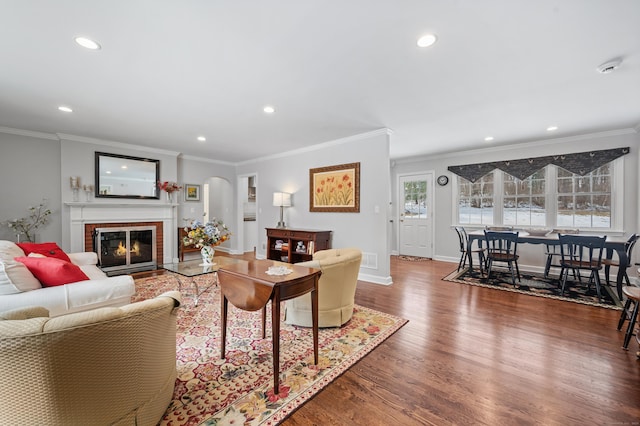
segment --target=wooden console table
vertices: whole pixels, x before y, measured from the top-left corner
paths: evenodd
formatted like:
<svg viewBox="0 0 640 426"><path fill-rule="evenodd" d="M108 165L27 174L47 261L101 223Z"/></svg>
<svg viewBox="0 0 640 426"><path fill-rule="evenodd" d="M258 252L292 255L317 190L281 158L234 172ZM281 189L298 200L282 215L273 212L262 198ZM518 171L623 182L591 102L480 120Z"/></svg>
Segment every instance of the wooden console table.
<svg viewBox="0 0 640 426"><path fill-rule="evenodd" d="M296 263L311 260L315 252L319 250L331 249L331 235L332 231L305 229L273 228L266 228L268 241L266 254L267 259L281 261L291 263ZM303 243L305 247L304 251L298 251L297 248L299 242ZM278 240L282 242L282 245L277 245Z"/></svg>
<svg viewBox="0 0 640 426"><path fill-rule="evenodd" d="M191 252L199 252L202 250L193 246L185 246L183 242L183 238L187 236L187 232L184 229L184 227L178 227L178 251L180 262L184 261L184 253Z"/></svg>
<svg viewBox="0 0 640 426"><path fill-rule="evenodd" d="M272 334L274 385L274 393L279 394L279 344L280 322L280 302L297 297L310 292L312 301L312 319L314 358L314 364L318 364L318 281L321 274L320 270L312 268L304 267L266 260L252 260L236 264L223 265L218 271L218 281L221 291L221 358L225 358L227 310L229 301L238 308L249 311L256 311L262 308L262 338L266 337L265 329L266 305L270 299L272 303ZM272 266L285 266L294 271L287 275L267 275L267 270Z"/></svg>

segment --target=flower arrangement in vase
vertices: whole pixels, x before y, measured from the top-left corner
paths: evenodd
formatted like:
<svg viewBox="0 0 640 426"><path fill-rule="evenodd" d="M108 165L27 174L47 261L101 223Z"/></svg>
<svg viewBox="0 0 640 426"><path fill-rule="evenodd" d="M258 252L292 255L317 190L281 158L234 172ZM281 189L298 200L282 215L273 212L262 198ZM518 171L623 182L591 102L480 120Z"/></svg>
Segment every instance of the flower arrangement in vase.
<svg viewBox="0 0 640 426"><path fill-rule="evenodd" d="M212 264L215 251L213 247L218 246L230 238L231 234L228 230L227 226L220 220L213 218L211 221L204 223L198 220L192 220L190 224L183 229L187 234L183 239L184 246L194 246L201 249L201 253L204 264Z"/></svg>
<svg viewBox="0 0 640 426"><path fill-rule="evenodd" d="M172 201L172 193L178 191L183 188L176 183L178 182L164 181L165 182L158 181L157 184L158 188L162 191L164 191L167 195L167 200L170 204Z"/></svg>

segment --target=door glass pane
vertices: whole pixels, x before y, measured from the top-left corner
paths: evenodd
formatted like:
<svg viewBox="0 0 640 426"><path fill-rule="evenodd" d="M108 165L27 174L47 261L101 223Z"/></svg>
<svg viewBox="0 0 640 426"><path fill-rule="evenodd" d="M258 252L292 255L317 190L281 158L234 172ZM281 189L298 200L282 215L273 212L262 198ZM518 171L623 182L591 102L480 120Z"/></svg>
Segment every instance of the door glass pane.
<svg viewBox="0 0 640 426"><path fill-rule="evenodd" d="M426 181L418 180L420 181L409 181L404 183L404 213L405 219L417 218L422 219L427 219L427 213L426 208L427 186Z"/></svg>

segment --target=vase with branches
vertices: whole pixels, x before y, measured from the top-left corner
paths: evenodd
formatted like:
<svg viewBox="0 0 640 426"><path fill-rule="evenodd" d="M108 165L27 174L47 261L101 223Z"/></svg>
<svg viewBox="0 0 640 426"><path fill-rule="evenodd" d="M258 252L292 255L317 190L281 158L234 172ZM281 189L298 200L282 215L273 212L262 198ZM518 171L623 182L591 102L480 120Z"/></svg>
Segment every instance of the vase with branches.
<svg viewBox="0 0 640 426"><path fill-rule="evenodd" d="M21 218L5 221L1 223L14 231L19 241L20 239L20 235L24 235L25 239L29 242L35 242L35 230L45 225L49 222L52 211L46 207L47 200L43 198L43 201L36 206L32 206L28 207L28 215Z"/></svg>

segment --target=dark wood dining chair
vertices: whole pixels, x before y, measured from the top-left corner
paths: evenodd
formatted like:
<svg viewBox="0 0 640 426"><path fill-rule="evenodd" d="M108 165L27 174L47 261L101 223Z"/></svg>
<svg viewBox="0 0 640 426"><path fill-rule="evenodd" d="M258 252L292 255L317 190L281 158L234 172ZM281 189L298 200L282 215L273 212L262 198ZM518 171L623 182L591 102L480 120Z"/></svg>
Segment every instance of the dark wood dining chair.
<svg viewBox="0 0 640 426"><path fill-rule="evenodd" d="M633 286L625 286L622 290L627 299L621 314L618 325L617 330L620 331L625 321L629 321L623 344L624 350L628 349L628 345L632 336L633 336L636 322L638 315L640 303L640 288ZM638 352L638 357L640 357L640 352Z"/></svg>
<svg viewBox="0 0 640 426"><path fill-rule="evenodd" d="M549 274L551 267L561 268L560 262L561 254L559 245L555 244L545 244L545 251L546 261L544 273L544 278L548 279ZM553 229L551 234L579 234L579 229ZM574 276L577 280L578 278L574 270Z"/></svg>
<svg viewBox="0 0 640 426"><path fill-rule="evenodd" d="M561 283L561 294L563 296L569 271L570 270L576 271L579 277L580 271L590 271L589 288L592 281L595 283L598 299L601 300L601 285L599 273L603 266L602 259L606 237L577 235L560 234L559 236L561 255L561 271L560 275Z"/></svg>
<svg viewBox="0 0 640 426"><path fill-rule="evenodd" d="M479 261L480 271L483 276L484 270L486 263L485 252L486 254L486 249L480 247L476 249L471 249L469 252L469 238L467 233L464 227L454 227L458 235L461 257L459 262L457 271L459 271L466 266L467 259L474 254L477 253Z"/></svg>
<svg viewBox="0 0 640 426"><path fill-rule="evenodd" d="M627 269L633 264L632 260L632 255L633 249L640 236L634 233L630 237L625 244L625 250L627 257L627 265L625 269L624 276L627 286L631 285L626 269ZM616 261L612 259L603 259L602 262L604 266L605 276L606 280L606 284L609 285L610 281L610 270L611 266L619 267L620 265L619 261Z"/></svg>
<svg viewBox="0 0 640 426"><path fill-rule="evenodd" d="M516 286L516 273L519 281L521 280L518 264L517 246L518 238L518 232L489 231L485 230L484 233L487 246L487 278L490 278L492 268L494 262L506 263L511 274L513 286Z"/></svg>

